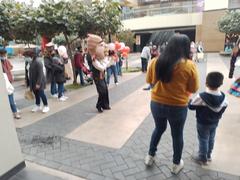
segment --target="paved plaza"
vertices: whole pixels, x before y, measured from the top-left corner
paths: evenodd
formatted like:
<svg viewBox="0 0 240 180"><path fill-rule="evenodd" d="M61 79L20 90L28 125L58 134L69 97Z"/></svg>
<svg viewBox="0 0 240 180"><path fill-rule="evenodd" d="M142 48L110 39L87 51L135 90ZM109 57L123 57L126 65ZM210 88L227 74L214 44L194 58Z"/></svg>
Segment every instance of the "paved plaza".
<svg viewBox="0 0 240 180"><path fill-rule="evenodd" d="M66 94L69 98L66 102L60 102L55 99L49 98L50 111L46 114L38 113L31 113L30 111L34 102L23 99L24 90L23 81L19 81L14 84L16 89L15 97L17 105L21 109L22 119L15 121L16 128L22 150L23 155L27 163L27 168L12 178L11 180L29 179L33 180L37 177L44 180L71 179L113 180L116 179L125 180L145 179L149 180L178 179L185 180L189 179L196 180L200 179L205 180L217 179L236 180L240 180L240 146L239 142L240 132L240 122L239 99L228 95L227 91L234 79L228 79L229 61L230 57L222 57L217 54L207 54L207 61L198 63L197 64L200 76L201 86L199 92L205 89L205 81L206 73L210 71L217 70L223 73L225 77L222 89L226 94L229 102L229 106L221 121L217 132L216 143L213 155L213 162L207 167L202 167L194 163L191 159L192 154L197 151L198 144L196 132L196 125L195 112L189 110L184 131L184 141L183 159L185 163L184 169L177 175L171 174L170 169L172 162L172 143L169 126L158 147L157 157L153 167L147 168L144 164L144 158L147 153L154 124L149 105L150 101L150 91L143 91L142 88L147 86L145 82L145 74L140 72L126 73L120 78L120 84L117 86L113 85L112 79L109 91L111 110L100 114L96 110L95 105L97 98L96 86L92 85L76 90L69 90ZM140 54L136 54L131 56L129 64L133 67L140 66ZM236 77L240 75L240 71L236 70Z"/></svg>

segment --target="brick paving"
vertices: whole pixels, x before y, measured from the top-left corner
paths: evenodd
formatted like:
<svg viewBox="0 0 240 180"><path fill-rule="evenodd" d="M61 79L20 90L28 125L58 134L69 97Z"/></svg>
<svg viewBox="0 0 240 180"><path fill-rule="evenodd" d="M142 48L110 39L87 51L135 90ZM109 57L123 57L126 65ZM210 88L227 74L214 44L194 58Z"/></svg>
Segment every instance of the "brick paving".
<svg viewBox="0 0 240 180"><path fill-rule="evenodd" d="M95 109L96 95L71 107L50 116L36 123L17 130L23 153L26 160L48 167L88 179L99 180L103 179L105 180L120 179L133 180L137 179L146 180L177 179L185 180L189 179L196 180L200 179L205 180L217 179L236 180L240 180L240 177L220 172L204 169L197 165L191 161L191 155L196 151L197 145L197 141L195 125L196 125L194 113L189 111L184 131L184 137L185 143L183 153L183 159L185 163L184 169L177 176L171 174L170 169L172 162L172 143L169 128L163 136L157 154L157 158L155 163L152 168L147 168L144 164L143 160L148 150L150 138L154 125L151 114L146 117L141 125L137 128L135 132L122 148L118 149L113 149L97 145L86 143L65 138L64 136L80 125L93 117L97 114ZM135 78L121 84L116 88L110 89L110 95L111 105L117 102L143 85L146 77L142 74ZM204 84L206 69L206 63L199 63L198 65L201 76L201 83Z"/></svg>

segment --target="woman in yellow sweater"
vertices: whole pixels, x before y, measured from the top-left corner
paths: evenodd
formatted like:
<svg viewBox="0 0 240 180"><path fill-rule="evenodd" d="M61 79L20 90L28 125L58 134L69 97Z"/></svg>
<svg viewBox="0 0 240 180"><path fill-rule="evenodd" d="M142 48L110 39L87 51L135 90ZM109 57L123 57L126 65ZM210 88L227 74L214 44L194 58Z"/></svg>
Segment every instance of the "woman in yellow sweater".
<svg viewBox="0 0 240 180"><path fill-rule="evenodd" d="M151 110L155 123L155 128L152 134L149 151L145 159L145 164L149 166L153 164L155 155L157 150L157 146L163 134L167 127L167 121L170 123L173 146L173 165L171 171L172 173L176 174L183 168L184 164L183 160L181 159L183 146L183 130L187 114L187 106L190 94L196 92L199 87L199 82L198 73L195 64L189 59L190 51L190 40L186 35L180 34L176 34L170 39L166 48L159 58L149 66L146 81L154 86L151 95Z"/></svg>

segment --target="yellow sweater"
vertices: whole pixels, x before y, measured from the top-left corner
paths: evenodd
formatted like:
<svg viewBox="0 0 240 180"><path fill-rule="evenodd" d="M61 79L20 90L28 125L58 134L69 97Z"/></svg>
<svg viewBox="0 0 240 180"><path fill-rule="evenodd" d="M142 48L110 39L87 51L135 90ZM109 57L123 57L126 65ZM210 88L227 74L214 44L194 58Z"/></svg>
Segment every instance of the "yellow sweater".
<svg viewBox="0 0 240 180"><path fill-rule="evenodd" d="M199 79L197 69L194 63L190 60L181 60L174 68L174 70L171 81L168 83L162 83L161 81L157 81L156 77L155 68L157 60L158 59L152 59L152 60L149 65L146 79L147 83L155 85L153 86L151 97L152 101L154 101L162 104L178 106L185 106L188 104L189 98L190 93L194 93L198 90L199 86Z"/></svg>

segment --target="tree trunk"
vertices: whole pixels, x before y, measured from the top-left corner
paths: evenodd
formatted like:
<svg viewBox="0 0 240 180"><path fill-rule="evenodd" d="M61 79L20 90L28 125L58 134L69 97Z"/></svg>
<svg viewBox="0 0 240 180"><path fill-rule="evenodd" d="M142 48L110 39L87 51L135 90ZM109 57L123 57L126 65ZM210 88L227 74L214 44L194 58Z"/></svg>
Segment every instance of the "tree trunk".
<svg viewBox="0 0 240 180"><path fill-rule="evenodd" d="M77 83L76 79L75 68L74 63L75 65L73 55L71 50L70 41L69 43L68 35L64 33L64 36L66 41L68 54L71 60L71 64L73 73L73 84L76 84Z"/></svg>
<svg viewBox="0 0 240 180"><path fill-rule="evenodd" d="M125 60L126 62L126 71L128 71L128 60L127 56Z"/></svg>
<svg viewBox="0 0 240 180"><path fill-rule="evenodd" d="M111 39L111 34L109 32L108 36L109 42L110 44L112 40Z"/></svg>

